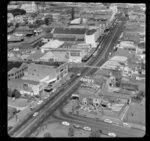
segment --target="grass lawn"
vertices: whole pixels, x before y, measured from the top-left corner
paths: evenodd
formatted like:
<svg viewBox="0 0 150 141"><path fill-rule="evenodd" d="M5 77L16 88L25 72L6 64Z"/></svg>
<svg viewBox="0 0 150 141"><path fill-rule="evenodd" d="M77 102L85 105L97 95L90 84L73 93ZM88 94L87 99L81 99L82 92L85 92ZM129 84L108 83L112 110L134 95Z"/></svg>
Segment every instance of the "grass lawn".
<svg viewBox="0 0 150 141"><path fill-rule="evenodd" d="M66 126L64 126L58 123L54 123L47 125L47 127L46 128L41 130L41 131L37 137L43 137L45 133L49 132L50 134L51 132L52 137L67 137L68 135L68 127Z"/></svg>
<svg viewBox="0 0 150 141"><path fill-rule="evenodd" d="M53 137L68 137L68 126L61 125L60 123L54 122L56 123L52 123L48 125L47 126L46 128L41 130L41 131L38 135L37 137L43 137L45 133L49 132L52 136ZM75 132L74 137L89 137L90 132L89 131L85 131L80 129L73 128L76 130L74 130Z"/></svg>
<svg viewBox="0 0 150 141"><path fill-rule="evenodd" d="M128 122L139 124L140 124L144 125L145 123L145 106L138 104L134 103L134 104L130 106L127 112L124 120Z"/></svg>

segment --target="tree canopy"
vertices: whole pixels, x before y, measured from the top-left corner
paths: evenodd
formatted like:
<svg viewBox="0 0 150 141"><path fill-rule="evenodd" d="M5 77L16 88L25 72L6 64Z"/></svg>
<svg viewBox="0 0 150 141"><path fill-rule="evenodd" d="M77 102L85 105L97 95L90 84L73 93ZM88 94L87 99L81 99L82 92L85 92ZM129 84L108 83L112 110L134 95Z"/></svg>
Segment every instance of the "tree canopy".
<svg viewBox="0 0 150 141"><path fill-rule="evenodd" d="M26 14L26 11L22 9L12 9L7 11L10 13L12 13L13 16L24 15Z"/></svg>
<svg viewBox="0 0 150 141"><path fill-rule="evenodd" d="M50 135L52 134L48 132L46 133L45 133L43 137L53 137Z"/></svg>
<svg viewBox="0 0 150 141"><path fill-rule="evenodd" d="M68 135L69 137L73 137L74 135L74 127L71 125L68 130Z"/></svg>
<svg viewBox="0 0 150 141"><path fill-rule="evenodd" d="M92 130L90 136L88 137L100 137L102 132L101 130Z"/></svg>

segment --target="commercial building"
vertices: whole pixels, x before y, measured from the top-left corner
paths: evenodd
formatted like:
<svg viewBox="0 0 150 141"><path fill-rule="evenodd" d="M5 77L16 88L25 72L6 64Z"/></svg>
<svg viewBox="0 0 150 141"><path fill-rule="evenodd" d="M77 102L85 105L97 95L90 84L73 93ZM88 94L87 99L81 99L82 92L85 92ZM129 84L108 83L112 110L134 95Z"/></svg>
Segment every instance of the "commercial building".
<svg viewBox="0 0 150 141"><path fill-rule="evenodd" d="M41 48L41 52L49 51L51 49L55 49L60 47L65 43L63 41L55 40L50 40L48 43L44 44Z"/></svg>
<svg viewBox="0 0 150 141"><path fill-rule="evenodd" d="M72 38L73 37L80 39L84 38L84 33L85 35L86 29L85 28L81 29L82 28L75 28L77 29L73 28L55 28L53 32L53 37L64 38L68 37Z"/></svg>
<svg viewBox="0 0 150 141"><path fill-rule="evenodd" d="M129 41L121 41L119 47L120 48L121 48L131 51L136 51L137 47L138 46L133 43L135 42Z"/></svg>
<svg viewBox="0 0 150 141"><path fill-rule="evenodd" d="M27 69L27 64L23 63L24 64L18 65L20 66L16 68L16 67L13 68L8 71L8 80L13 79L11 78L18 79L19 79L23 77L25 72Z"/></svg>
<svg viewBox="0 0 150 141"><path fill-rule="evenodd" d="M20 37L13 35L8 35L7 37L7 41L10 42L19 42L24 40L24 38L22 36Z"/></svg>
<svg viewBox="0 0 150 141"><path fill-rule="evenodd" d="M124 56L115 56L113 57L102 65L101 68L102 69L115 69L113 70L123 69L124 65L122 64L127 64L127 60L128 58Z"/></svg>
<svg viewBox="0 0 150 141"><path fill-rule="evenodd" d="M93 47L97 47L97 40L100 36L102 34L101 29L102 28L97 28L99 29L92 29L87 31L85 35L85 40L86 44L89 44Z"/></svg>
<svg viewBox="0 0 150 141"><path fill-rule="evenodd" d="M15 33L13 34L20 36L18 35L22 36L20 35L24 36L33 35L34 34L33 30L26 26L19 26L19 27L15 29Z"/></svg>
<svg viewBox="0 0 150 141"><path fill-rule="evenodd" d="M22 65L19 69L14 69L13 72L9 72L8 88L15 89L19 90L22 94L26 93L32 95L37 95L46 87L50 84L53 84L58 82L68 74L68 65L66 64L64 64L56 68L52 66L42 65L35 64L31 63L32 64L26 64ZM13 77L12 75L13 73ZM11 75L11 79L10 77Z"/></svg>
<svg viewBox="0 0 150 141"><path fill-rule="evenodd" d="M23 4L21 5L21 9L23 9L28 13L34 13L38 11L38 9L35 3L36 2L31 2L29 3Z"/></svg>

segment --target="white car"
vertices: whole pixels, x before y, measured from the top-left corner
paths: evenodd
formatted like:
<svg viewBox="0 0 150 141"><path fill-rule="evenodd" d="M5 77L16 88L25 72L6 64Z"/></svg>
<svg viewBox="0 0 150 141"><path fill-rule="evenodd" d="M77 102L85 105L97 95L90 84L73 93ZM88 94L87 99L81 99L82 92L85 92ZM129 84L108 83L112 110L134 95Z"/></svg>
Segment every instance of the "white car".
<svg viewBox="0 0 150 141"><path fill-rule="evenodd" d="M77 76L80 76L81 74L82 73L77 73Z"/></svg>
<svg viewBox="0 0 150 141"><path fill-rule="evenodd" d="M91 128L89 127L83 127L84 130L91 131Z"/></svg>
<svg viewBox="0 0 150 141"><path fill-rule="evenodd" d="M105 119L104 122L111 123L113 122L109 119Z"/></svg>
<svg viewBox="0 0 150 141"><path fill-rule="evenodd" d="M41 100L39 101L38 101L37 105L38 103L38 105L42 103L44 101Z"/></svg>
<svg viewBox="0 0 150 141"><path fill-rule="evenodd" d="M50 96L46 96L46 97L43 98L45 99L50 98L48 97Z"/></svg>
<svg viewBox="0 0 150 141"><path fill-rule="evenodd" d="M33 115L33 117L37 116L38 114L38 112L35 112Z"/></svg>
<svg viewBox="0 0 150 141"><path fill-rule="evenodd" d="M55 92L56 90L57 89L53 89L52 92Z"/></svg>
<svg viewBox="0 0 150 141"><path fill-rule="evenodd" d="M115 135L117 134L110 132L109 131L108 136L115 137L117 136Z"/></svg>
<svg viewBox="0 0 150 141"><path fill-rule="evenodd" d="M127 123L123 123L123 127L124 126L131 128L131 126Z"/></svg>
<svg viewBox="0 0 150 141"><path fill-rule="evenodd" d="M66 121L63 121L62 124L68 126L70 125L70 123Z"/></svg>

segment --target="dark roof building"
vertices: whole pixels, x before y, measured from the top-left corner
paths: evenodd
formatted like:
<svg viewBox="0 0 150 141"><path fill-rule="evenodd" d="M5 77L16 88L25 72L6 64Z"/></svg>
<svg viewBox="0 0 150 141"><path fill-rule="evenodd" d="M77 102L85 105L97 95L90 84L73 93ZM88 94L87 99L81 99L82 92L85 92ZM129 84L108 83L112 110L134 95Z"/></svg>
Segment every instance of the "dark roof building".
<svg viewBox="0 0 150 141"><path fill-rule="evenodd" d="M8 66L7 64L8 68L8 73L12 68L16 67L14 68L18 68L23 64L20 62L8 62Z"/></svg>
<svg viewBox="0 0 150 141"><path fill-rule="evenodd" d="M55 28L54 33L55 34L85 34L86 30L85 28L81 28L83 29L79 28L74 29L76 28Z"/></svg>
<svg viewBox="0 0 150 141"><path fill-rule="evenodd" d="M90 30L89 29L86 33L86 35L91 35L97 31L94 29Z"/></svg>

